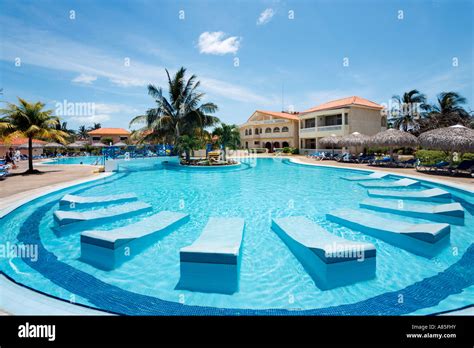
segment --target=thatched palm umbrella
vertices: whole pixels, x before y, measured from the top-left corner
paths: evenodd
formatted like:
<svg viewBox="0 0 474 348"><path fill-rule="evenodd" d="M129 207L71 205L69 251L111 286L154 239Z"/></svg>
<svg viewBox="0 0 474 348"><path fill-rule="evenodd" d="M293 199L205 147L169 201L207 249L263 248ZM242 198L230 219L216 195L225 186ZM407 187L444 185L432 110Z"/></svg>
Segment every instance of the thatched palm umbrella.
<svg viewBox="0 0 474 348"><path fill-rule="evenodd" d="M32 144L32 148L43 148L44 146L43 144L34 142ZM29 144L27 143L26 143L19 145L18 148L21 149L27 149L29 148Z"/></svg>
<svg viewBox="0 0 474 348"><path fill-rule="evenodd" d="M51 142L46 144L43 146L46 148L65 148L65 146L59 143L55 142Z"/></svg>
<svg viewBox="0 0 474 348"><path fill-rule="evenodd" d="M342 137L340 140L339 144L346 147L351 146L356 146L354 147L365 145L369 142L370 138L369 136L362 134L358 132L354 132L350 134Z"/></svg>
<svg viewBox="0 0 474 348"><path fill-rule="evenodd" d="M393 161L393 149L399 147L416 147L418 143L418 139L413 135L407 132L392 128L378 133L370 138L370 143L376 146L386 147L390 147L390 155Z"/></svg>
<svg viewBox="0 0 474 348"><path fill-rule="evenodd" d="M319 143L325 146L331 146L332 148L332 153L334 156L334 147L339 145L339 142L341 138L340 136L336 136L335 134L330 134L332 135L323 138L319 140Z"/></svg>
<svg viewBox="0 0 474 348"><path fill-rule="evenodd" d="M92 142L91 147L101 148L109 146L107 145L102 143L96 142L97 143L93 143Z"/></svg>
<svg viewBox="0 0 474 348"><path fill-rule="evenodd" d="M462 154L466 152L474 152L474 130L460 125L455 125L448 127L440 128L422 133L419 137L420 144L425 148L441 150L446 152L449 156L451 164L452 162L452 152L458 152Z"/></svg>
<svg viewBox="0 0 474 348"><path fill-rule="evenodd" d="M83 144L76 142L74 142L67 145L68 148L77 149L83 148L85 147L84 144Z"/></svg>
<svg viewBox="0 0 474 348"><path fill-rule="evenodd" d="M114 144L113 145L113 146L120 147L127 147L128 145L126 143L122 142L118 142Z"/></svg>

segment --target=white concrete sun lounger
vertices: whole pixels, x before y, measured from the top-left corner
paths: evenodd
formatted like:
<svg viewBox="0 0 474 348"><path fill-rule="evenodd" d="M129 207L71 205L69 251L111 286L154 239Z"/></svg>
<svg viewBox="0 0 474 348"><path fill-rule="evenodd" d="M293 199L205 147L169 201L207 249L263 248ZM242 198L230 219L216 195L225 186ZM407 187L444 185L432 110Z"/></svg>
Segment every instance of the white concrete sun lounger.
<svg viewBox="0 0 474 348"><path fill-rule="evenodd" d="M372 197L389 198L395 199L412 200L435 201L447 201L451 200L451 194L448 192L438 188L429 189L418 191L407 191L373 190L368 190L368 195Z"/></svg>
<svg viewBox="0 0 474 348"><path fill-rule="evenodd" d="M177 288L201 292L220 293L231 294L237 292L239 287L239 278L242 248L242 243L245 224L243 218L231 218L214 217L209 219L208 223L201 234L195 242L188 246L181 248L180 253L180 270L181 276Z"/></svg>
<svg viewBox="0 0 474 348"><path fill-rule="evenodd" d="M218 263L225 264L237 264L239 260L240 256L244 227L244 219L240 218L223 218L211 217L203 231L196 241L192 244L180 249L180 262Z"/></svg>
<svg viewBox="0 0 474 348"><path fill-rule="evenodd" d="M134 201L138 200L136 194L132 193L127 193L123 194L112 195L96 196L91 196L87 197L67 194L60 200L59 205L62 210L79 208L83 208L92 206L101 205L121 203Z"/></svg>
<svg viewBox="0 0 474 348"><path fill-rule="evenodd" d="M429 205L412 201L375 199L367 199L360 203L360 207L372 210L391 213L425 219L435 221L448 222L455 223L456 219L460 224L464 219L464 210L460 203L452 203L433 205Z"/></svg>
<svg viewBox="0 0 474 348"><path fill-rule="evenodd" d="M136 223L122 227L107 231L98 230L96 231L86 231L81 233L81 260L103 269L113 269L137 254L152 243L158 238L166 234L189 220L189 215L179 212L163 211L143 219ZM128 246L128 253L124 251Z"/></svg>
<svg viewBox="0 0 474 348"><path fill-rule="evenodd" d="M383 218L375 214L366 213L359 210L347 209L342 209L326 215L327 219L347 227L375 237L419 255L430 257L440 250L432 247L442 241L449 241L450 232L450 225L445 223L425 223L415 224L402 221Z"/></svg>
<svg viewBox="0 0 474 348"><path fill-rule="evenodd" d="M314 222L303 216L296 216L292 217L278 218L272 220L272 228L285 243L320 288L326 289L344 285L371 278L375 275L375 262L376 250L374 245L369 243L348 240L330 233Z"/></svg>
<svg viewBox="0 0 474 348"><path fill-rule="evenodd" d="M61 227L67 225L82 222L94 222L111 218L117 218L124 215L139 213L151 210L151 206L149 204L142 202L135 202L94 210L90 210L82 212L68 211L58 210L54 212L55 223Z"/></svg>
<svg viewBox="0 0 474 348"><path fill-rule="evenodd" d="M383 178L389 175L388 173L376 172L375 172L368 175L348 176L350 177L344 176L339 177L344 180L351 181L361 181L378 180Z"/></svg>
<svg viewBox="0 0 474 348"><path fill-rule="evenodd" d="M404 187L408 187L418 185L420 185L420 182L418 181L407 178L405 178L392 182L369 183L357 183L360 185L367 188L391 188Z"/></svg>

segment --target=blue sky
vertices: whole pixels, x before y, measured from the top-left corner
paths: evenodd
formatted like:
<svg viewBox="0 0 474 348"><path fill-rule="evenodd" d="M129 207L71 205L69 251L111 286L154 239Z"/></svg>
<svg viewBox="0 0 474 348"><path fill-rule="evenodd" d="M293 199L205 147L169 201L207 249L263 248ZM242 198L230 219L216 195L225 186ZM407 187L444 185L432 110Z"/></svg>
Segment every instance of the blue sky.
<svg viewBox="0 0 474 348"><path fill-rule="evenodd" d="M281 111L283 90L283 106L300 111L330 100L353 95L357 95L381 103L388 103L391 96L415 88L425 93L432 101L440 91L455 90L468 99L468 109L474 106L473 80L473 6L470 0L394 1L361 0L329 1L200 1L91 0L71 1L46 1L0 0L1 45L0 50L0 87L4 88L2 99L13 103L18 95L30 101L42 101L54 110L57 102L94 103L96 112L91 115L69 115L61 117L73 128L99 121L103 126L128 128L129 120L155 104L145 88L149 82L166 88L165 67L174 72L182 65L201 80L206 99L219 105L218 116L226 123L242 123L257 109ZM22 61L19 67L15 65L17 57ZM344 58L348 58L349 66L344 66ZM75 19L70 19L71 9L75 14ZM128 57L130 65L124 66ZM240 65L235 66L236 57Z"/></svg>

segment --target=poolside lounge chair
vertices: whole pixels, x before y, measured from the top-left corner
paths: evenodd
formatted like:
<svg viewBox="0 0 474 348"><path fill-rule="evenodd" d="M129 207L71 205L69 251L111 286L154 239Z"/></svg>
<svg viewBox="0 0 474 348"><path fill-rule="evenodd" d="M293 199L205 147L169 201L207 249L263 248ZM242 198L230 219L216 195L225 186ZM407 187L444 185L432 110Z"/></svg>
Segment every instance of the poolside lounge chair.
<svg viewBox="0 0 474 348"><path fill-rule="evenodd" d="M96 224L127 216L131 216L151 210L151 205L143 202L135 202L94 210L90 210L82 212L57 210L54 214L55 225L54 230L60 235L67 232L71 232L76 229L81 228L85 226L89 227Z"/></svg>
<svg viewBox="0 0 474 348"><path fill-rule="evenodd" d="M428 189L419 191L407 191L373 190L368 190L368 195L374 197L387 198L409 200L434 201L447 201L451 200L451 194L444 190L437 188Z"/></svg>
<svg viewBox="0 0 474 348"><path fill-rule="evenodd" d="M434 256L443 248L449 244L450 225L443 223L425 223L415 224L402 221L383 218L375 214L365 213L359 210L347 209L342 209L326 215L327 219L347 227L378 238L388 243L404 249L415 254L429 258Z"/></svg>
<svg viewBox="0 0 474 348"><path fill-rule="evenodd" d="M449 168L449 171L453 174L457 174L461 172L465 172L466 173L471 174L474 167L474 160L464 160L456 166L452 167Z"/></svg>
<svg viewBox="0 0 474 348"><path fill-rule="evenodd" d="M187 289L192 291L226 293L233 293L238 291L239 274L244 228L244 219L233 217L226 218L220 217L211 217L201 235L191 245L181 248L180 253L180 267L181 275L179 283L177 287L181 289Z"/></svg>
<svg viewBox="0 0 474 348"><path fill-rule="evenodd" d="M447 170L449 166L449 162L444 161L440 161L436 163L431 165L422 164L420 163L416 168L417 171L420 170L436 171L441 170Z"/></svg>
<svg viewBox="0 0 474 348"><path fill-rule="evenodd" d="M302 215L293 217L277 218L272 220L272 228L288 247L304 267L320 289L328 289L369 279L375 276L375 261L376 251L374 245L369 243L353 241L342 238L328 232L318 225Z"/></svg>
<svg viewBox="0 0 474 348"><path fill-rule="evenodd" d="M109 270L116 268L124 262L129 260L134 256L138 254L150 245L180 226L189 220L189 215L180 212L162 211L161 212L145 218L136 223L112 230L104 231L86 231L81 233L81 260L91 264L99 268Z"/></svg>
<svg viewBox="0 0 474 348"><path fill-rule="evenodd" d="M60 200L59 204L61 209L63 210L89 207L101 205L114 204L135 201L138 199L135 193L126 193L124 194L111 195L97 196L88 196L66 195Z"/></svg>
<svg viewBox="0 0 474 348"><path fill-rule="evenodd" d="M464 225L464 210L460 203L450 203L434 205L429 205L418 202L398 200L400 201L381 199L366 199L359 204L361 208L407 216L429 220L433 221L451 223L453 224Z"/></svg>
<svg viewBox="0 0 474 348"><path fill-rule="evenodd" d="M341 176L340 178L344 180L353 181L360 181L377 180L381 179L389 175L388 173L376 172L374 172L368 175L351 176L347 177Z"/></svg>
<svg viewBox="0 0 474 348"><path fill-rule="evenodd" d="M405 178L392 182L370 183L359 183L359 185L368 188L391 188L408 187L418 185L420 185L420 182L418 181L406 178Z"/></svg>

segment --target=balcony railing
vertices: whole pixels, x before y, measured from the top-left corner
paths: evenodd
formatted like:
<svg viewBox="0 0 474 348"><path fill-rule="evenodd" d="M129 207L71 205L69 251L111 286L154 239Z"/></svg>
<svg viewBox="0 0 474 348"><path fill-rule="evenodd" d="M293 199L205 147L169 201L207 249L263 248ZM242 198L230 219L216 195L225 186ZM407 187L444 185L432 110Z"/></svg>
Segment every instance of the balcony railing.
<svg viewBox="0 0 474 348"><path fill-rule="evenodd" d="M333 131L339 131L343 129L343 125L335 125L333 126L322 126L307 128L302 128L300 129L300 133L322 132Z"/></svg>

